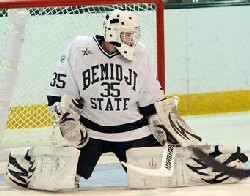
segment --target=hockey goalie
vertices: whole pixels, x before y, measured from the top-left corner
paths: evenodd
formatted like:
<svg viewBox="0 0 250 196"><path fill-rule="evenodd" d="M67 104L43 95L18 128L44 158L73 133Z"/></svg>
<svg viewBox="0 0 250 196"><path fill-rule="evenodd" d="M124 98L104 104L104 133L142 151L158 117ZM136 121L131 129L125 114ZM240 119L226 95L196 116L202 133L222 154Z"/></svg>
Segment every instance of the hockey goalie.
<svg viewBox="0 0 250 196"><path fill-rule="evenodd" d="M130 152L136 149L149 148L153 150L157 148L163 148L167 151L163 153L164 167L159 170L167 173L168 177L176 173L180 176L177 180L183 180L181 172L199 170L199 165L205 166L190 153L184 152L187 147L196 145L202 140L185 122L177 113L178 97L166 99L158 81L151 70L152 63L145 45L139 41L141 31L139 22L131 12L122 10L113 10L105 16L103 25L104 29L103 34L92 37L78 36L70 43L55 69L50 84L48 95L48 104L55 118L54 134L64 140L64 145L58 146L46 146L23 149L19 149L10 153L8 166L6 174L6 180L9 184L34 189L56 191L77 188L80 178L89 179L102 153L110 152L114 153L124 167L124 171L132 171L147 175L158 172L149 170L136 167L136 162L131 164L127 161L133 159L138 161L139 157ZM175 161L178 167L185 166L182 170L174 170ZM215 153L224 153L220 146ZM246 157L242 156L241 163L245 161ZM193 176L199 182L200 176ZM145 165L143 156L141 166ZM183 148L183 152L176 149ZM184 157L178 159L179 154ZM179 186L177 181L174 186ZM195 185L195 180L191 182ZM242 166L238 163L237 167ZM211 175L210 171L206 172Z"/></svg>

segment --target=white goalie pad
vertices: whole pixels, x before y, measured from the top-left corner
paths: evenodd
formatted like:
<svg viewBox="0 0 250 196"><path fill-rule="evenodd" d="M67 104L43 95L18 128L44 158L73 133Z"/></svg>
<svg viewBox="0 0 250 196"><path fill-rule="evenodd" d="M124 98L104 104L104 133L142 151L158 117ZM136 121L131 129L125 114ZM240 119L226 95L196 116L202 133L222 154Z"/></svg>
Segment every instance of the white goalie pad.
<svg viewBox="0 0 250 196"><path fill-rule="evenodd" d="M191 147L176 147L176 154L174 164L174 171L172 176L156 176L144 174L138 172L133 168L128 167L128 184L129 188L161 188L172 187L195 186L215 184L220 184L218 183L227 184L236 183L241 180L234 178L219 172L213 171L213 169L207 166L194 156ZM162 157L163 147L144 147L142 148L134 148L127 151L127 160L130 165L146 169L153 171L158 171L162 165ZM229 165L227 166L243 169L244 165L244 158L247 156L242 153L237 153L237 146L209 145L203 145L199 147L201 147L206 153L210 153L210 155L220 162Z"/></svg>
<svg viewBox="0 0 250 196"><path fill-rule="evenodd" d="M5 181L7 185L22 187L27 188L28 186L28 172L31 167L32 169L32 163L31 163L29 158L28 153L29 148L15 148L17 149L12 149L9 155L8 162L5 174Z"/></svg>
<svg viewBox="0 0 250 196"><path fill-rule="evenodd" d="M122 162L121 163L126 167L129 169L136 171L136 172L144 175L153 176L163 176L165 177L172 176L174 172L175 161L176 151L176 147L173 145L168 145L166 142L163 150L161 165L159 169L151 169L139 167L128 163Z"/></svg>
<svg viewBox="0 0 250 196"><path fill-rule="evenodd" d="M43 146L38 147L30 148L25 148L13 149L10 156L5 178L6 184L11 186L15 186L27 188L40 190L55 191L66 190L75 188L75 181L77 165L79 155L79 151L75 148L71 147L63 147Z"/></svg>
<svg viewBox="0 0 250 196"><path fill-rule="evenodd" d="M157 112L157 116L160 122L155 123L157 127L156 128L157 131L161 130L160 124L162 125L167 132L171 135L170 137L175 139L176 140L177 140L180 145L180 146L184 147L192 145L196 145L197 143L201 141L201 139L186 123L181 117L178 113L177 108L179 100L178 96L173 98L171 98L160 101L154 104L155 108ZM151 131L155 131L153 130L151 128Z"/></svg>

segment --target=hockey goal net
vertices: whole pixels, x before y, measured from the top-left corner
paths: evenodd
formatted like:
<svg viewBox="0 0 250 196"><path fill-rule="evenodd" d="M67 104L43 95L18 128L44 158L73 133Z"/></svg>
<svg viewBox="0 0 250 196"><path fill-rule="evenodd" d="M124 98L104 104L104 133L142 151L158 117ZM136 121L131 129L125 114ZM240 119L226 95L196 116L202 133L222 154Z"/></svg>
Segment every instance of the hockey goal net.
<svg viewBox="0 0 250 196"><path fill-rule="evenodd" d="M2 132L6 129L8 133L17 130L22 130L52 127L53 119L48 109L46 95L53 71L67 45L78 35L82 35L93 36L97 34L102 34L102 27L104 16L110 11L117 8L130 10L140 19L142 31L141 41L146 44L151 53L153 60L154 68L163 87L165 82L164 75L164 32L163 9L163 4L161 0L149 1L98 1L70 0L66 1L30 0L14 0L12 1L4 1L0 2L0 66L2 71L8 65L8 61L12 58L10 56L16 48L7 48L10 44L10 40L9 36L14 30L10 28L9 12L14 9L21 10L25 9L29 15L25 28L25 37L20 50L20 57L17 63L18 77L9 105L9 113L5 128L1 126ZM0 80L0 95L1 96L1 88L6 82L2 77ZM4 118L5 111L1 105L0 106L1 118ZM2 97L0 97L0 104L5 102ZM18 140L18 134L15 134L16 140ZM6 140L2 145L6 145ZM15 23L12 18L12 23Z"/></svg>

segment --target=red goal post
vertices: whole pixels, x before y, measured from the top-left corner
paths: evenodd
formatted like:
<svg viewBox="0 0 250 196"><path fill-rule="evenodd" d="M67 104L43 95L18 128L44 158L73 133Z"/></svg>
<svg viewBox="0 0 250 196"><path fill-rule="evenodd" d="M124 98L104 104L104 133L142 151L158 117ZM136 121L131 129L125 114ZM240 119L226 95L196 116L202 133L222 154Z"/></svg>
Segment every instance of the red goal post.
<svg viewBox="0 0 250 196"><path fill-rule="evenodd" d="M127 9L131 9L143 20L142 24L144 31L142 28L142 42L146 44L149 50L153 50L154 61L153 65L163 89L165 89L165 62L164 39L164 6L162 0L129 0L119 1L111 0L107 1L101 0L59 0L55 1L47 0L4 0L0 2L0 67L1 64L1 49L5 53L4 42L8 42L5 38L6 33L3 29L3 24L7 24L7 13L8 9L18 9L25 8L30 12L31 16L26 26L25 38L21 55L21 59L18 66L19 72L19 79L16 86L15 91L10 104L10 114L7 123L7 129L21 129L47 127L52 125L53 121L52 117L46 105L46 89L51 79L52 71L57 63L65 44L69 44L69 40L76 35L87 33L88 36L88 27L92 30L98 27L103 18L103 14L121 5L125 5ZM89 23L87 28L84 23ZM70 36L67 34L69 29ZM99 17L98 20L93 17ZM75 31L72 27L76 27ZM59 43L60 46L55 46ZM70 24L75 22L77 24ZM95 8L94 12L92 8Z"/></svg>

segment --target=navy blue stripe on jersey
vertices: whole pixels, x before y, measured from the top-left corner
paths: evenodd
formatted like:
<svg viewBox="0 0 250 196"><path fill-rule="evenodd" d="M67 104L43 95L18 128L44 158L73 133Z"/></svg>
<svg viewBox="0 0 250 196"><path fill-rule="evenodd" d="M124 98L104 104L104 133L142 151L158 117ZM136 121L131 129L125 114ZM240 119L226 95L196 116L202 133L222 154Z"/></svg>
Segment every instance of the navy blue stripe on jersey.
<svg viewBox="0 0 250 196"><path fill-rule="evenodd" d="M50 95L47 96L48 106L52 106L55 102L61 102L61 97L59 96L48 96Z"/></svg>
<svg viewBox="0 0 250 196"><path fill-rule="evenodd" d="M141 118L141 119L131 123L121 124L123 125L111 126L103 126L96 123L82 116L80 118L81 123L88 128L93 130L96 131L103 133L121 133L134 130L148 125L148 121L147 118Z"/></svg>
<svg viewBox="0 0 250 196"><path fill-rule="evenodd" d="M104 37L99 35L97 35L94 37L93 38L96 42L98 47L102 53L106 56L111 59L112 58L115 56L121 54L119 53L121 52L117 51L113 53L109 53L104 50L101 45L101 42L104 41Z"/></svg>
<svg viewBox="0 0 250 196"><path fill-rule="evenodd" d="M144 117L148 117L157 113L155 108L154 105L155 104L150 104L150 105L143 107L138 107L138 108L140 112Z"/></svg>
<svg viewBox="0 0 250 196"><path fill-rule="evenodd" d="M155 108L154 104L150 104L150 105L143 107L138 107L138 108L140 112L144 117L148 117L152 115L157 114L157 112ZM162 101L166 99L166 98L161 99L163 100L159 100Z"/></svg>

